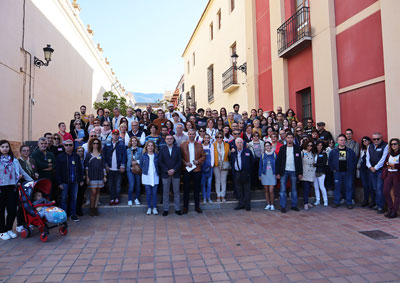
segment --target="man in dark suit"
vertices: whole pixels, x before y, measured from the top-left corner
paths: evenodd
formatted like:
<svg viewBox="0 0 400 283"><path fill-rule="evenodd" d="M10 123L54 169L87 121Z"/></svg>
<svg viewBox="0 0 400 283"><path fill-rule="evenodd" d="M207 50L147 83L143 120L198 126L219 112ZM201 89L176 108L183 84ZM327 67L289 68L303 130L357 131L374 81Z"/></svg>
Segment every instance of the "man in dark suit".
<svg viewBox="0 0 400 283"><path fill-rule="evenodd" d="M286 144L281 147L278 154L275 167L276 169L276 175L277 179L281 179L280 196L280 204L282 213L286 213L286 186L288 178L290 178L291 184L291 209L295 211L299 211L297 204L297 187L296 189L297 178L301 178L303 173L301 150L299 146L294 144L294 136L292 132L288 132L286 138Z"/></svg>
<svg viewBox="0 0 400 283"><path fill-rule="evenodd" d="M163 210L164 208L163 216L167 216L169 209L169 198L170 186L172 182L174 195L175 213L178 215L182 215L180 208L180 176L181 164L182 160L180 148L174 144L174 137L168 133L165 138L166 146L160 147L158 162L160 168L160 172L162 180L163 188Z"/></svg>
<svg viewBox="0 0 400 283"><path fill-rule="evenodd" d="M236 138L235 141L236 149L232 149L230 160L233 173L233 179L237 191L238 199L239 203L235 210L246 209L247 212L251 210L250 204L251 196L250 185L251 171L253 167L254 158L250 150L244 147L244 141L240 138Z"/></svg>

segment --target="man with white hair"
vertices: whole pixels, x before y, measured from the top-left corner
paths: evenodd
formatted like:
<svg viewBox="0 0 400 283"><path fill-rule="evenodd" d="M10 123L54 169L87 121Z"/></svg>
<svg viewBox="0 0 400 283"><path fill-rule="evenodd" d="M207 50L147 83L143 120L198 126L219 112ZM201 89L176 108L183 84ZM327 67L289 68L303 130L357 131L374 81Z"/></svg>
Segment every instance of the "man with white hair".
<svg viewBox="0 0 400 283"><path fill-rule="evenodd" d="M254 159L253 155L249 149L244 147L244 142L242 138L236 138L235 141L236 149L232 149L230 160L233 173L233 180L237 193L239 203L235 210L246 209L246 211L250 211L251 209L250 203L251 199L250 181L251 177L251 171L253 167Z"/></svg>
<svg viewBox="0 0 400 283"><path fill-rule="evenodd" d="M182 122L184 123L186 122L186 118L180 111L176 110L174 110L174 106L171 102L169 105L168 103L168 111L165 115L165 118L171 120L169 121L174 122L172 115L173 113L177 113Z"/></svg>
<svg viewBox="0 0 400 283"><path fill-rule="evenodd" d="M184 142L188 140L188 136L183 132L184 128L183 124L180 124L176 125L176 135L175 133L174 138L175 140L177 145L179 146Z"/></svg>

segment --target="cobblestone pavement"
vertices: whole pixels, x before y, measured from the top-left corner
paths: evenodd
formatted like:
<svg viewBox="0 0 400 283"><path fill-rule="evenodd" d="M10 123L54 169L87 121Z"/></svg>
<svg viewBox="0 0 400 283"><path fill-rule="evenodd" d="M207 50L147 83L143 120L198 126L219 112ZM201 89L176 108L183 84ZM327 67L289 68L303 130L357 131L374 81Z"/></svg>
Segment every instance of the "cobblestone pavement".
<svg viewBox="0 0 400 283"><path fill-rule="evenodd" d="M76 282L80 281L129 282L271 282L305 281L328 282L400 282L400 218L389 220L371 210L359 208L351 210L344 208L335 209L318 207L308 211L281 213L254 209L250 212L227 210L209 210L200 215L191 211L186 217L171 214L167 217L152 215L148 216L143 213L105 214L99 217L82 217L80 223L71 223L69 234L65 237L59 236L58 231L52 230L47 243L41 243L37 232L29 239L20 238L0 242L0 282ZM381 230L399 238L378 241L358 233L365 230Z"/></svg>

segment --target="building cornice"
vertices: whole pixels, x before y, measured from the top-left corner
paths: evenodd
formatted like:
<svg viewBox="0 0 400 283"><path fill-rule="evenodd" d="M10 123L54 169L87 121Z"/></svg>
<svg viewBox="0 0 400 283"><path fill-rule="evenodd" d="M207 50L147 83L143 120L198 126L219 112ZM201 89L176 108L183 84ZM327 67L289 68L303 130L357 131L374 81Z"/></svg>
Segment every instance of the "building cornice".
<svg viewBox="0 0 400 283"><path fill-rule="evenodd" d="M211 6L214 1L215 0L209 0L206 7L203 12L189 40L181 57L184 57L189 48L191 44L191 43L197 34L199 29L207 14L210 9Z"/></svg>

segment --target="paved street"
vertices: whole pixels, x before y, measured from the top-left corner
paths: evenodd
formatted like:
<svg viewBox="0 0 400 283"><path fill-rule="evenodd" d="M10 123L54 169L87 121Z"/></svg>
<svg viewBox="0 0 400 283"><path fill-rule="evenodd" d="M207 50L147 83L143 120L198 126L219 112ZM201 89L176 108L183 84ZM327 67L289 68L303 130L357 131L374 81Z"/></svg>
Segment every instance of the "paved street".
<svg viewBox="0 0 400 283"><path fill-rule="evenodd" d="M95 218L83 217L79 223L71 223L69 235L61 237L56 230L51 231L48 243L41 243L37 233L30 239L18 239L0 242L0 282L76 282L80 281L129 282L263 282L309 281L324 282L400 282L400 218L390 221L373 211L360 208L350 209L315 208L310 211L291 212L284 214L256 209L250 212L227 210L209 210L200 215L190 211L188 216L147 216L141 213L107 214ZM365 230L381 230L399 238L378 241L358 233Z"/></svg>

